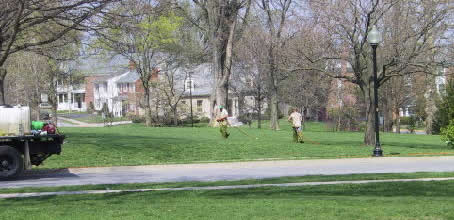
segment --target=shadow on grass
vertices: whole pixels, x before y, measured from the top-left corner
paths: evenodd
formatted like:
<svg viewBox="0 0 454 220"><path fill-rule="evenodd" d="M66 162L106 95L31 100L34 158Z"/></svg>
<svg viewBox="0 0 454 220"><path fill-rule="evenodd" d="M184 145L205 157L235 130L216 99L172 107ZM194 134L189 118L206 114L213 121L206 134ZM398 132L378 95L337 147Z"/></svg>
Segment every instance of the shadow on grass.
<svg viewBox="0 0 454 220"><path fill-rule="evenodd" d="M386 141L385 140L384 145L399 147L411 148L422 149L438 149L442 150L451 149L452 151L452 148L447 147L443 145L437 144L418 143L412 143L398 142L394 142ZM383 143L382 144L383 146Z"/></svg>
<svg viewBox="0 0 454 220"><path fill-rule="evenodd" d="M454 197L454 181L433 181L431 182L404 182L382 183L356 184L330 185L297 187L273 187L250 189L227 190L217 191L204 191L201 195L208 197L233 197L237 199L254 197L255 198L261 198L287 196L341 196L364 196L387 197L399 197L403 196L422 197Z"/></svg>

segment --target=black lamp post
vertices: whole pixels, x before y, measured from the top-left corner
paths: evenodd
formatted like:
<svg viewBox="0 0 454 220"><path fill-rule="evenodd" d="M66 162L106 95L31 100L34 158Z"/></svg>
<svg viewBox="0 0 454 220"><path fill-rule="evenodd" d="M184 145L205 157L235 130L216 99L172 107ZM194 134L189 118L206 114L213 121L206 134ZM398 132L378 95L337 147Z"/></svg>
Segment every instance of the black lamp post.
<svg viewBox="0 0 454 220"><path fill-rule="evenodd" d="M375 145L372 156L379 157L383 156L383 153L379 139L379 117L378 98L378 90L377 69L377 65L376 50L380 40L380 34L377 29L375 25L374 24L372 28L369 32L368 35L368 39L367 39L372 48L373 56L373 69L374 91L374 98L375 120Z"/></svg>

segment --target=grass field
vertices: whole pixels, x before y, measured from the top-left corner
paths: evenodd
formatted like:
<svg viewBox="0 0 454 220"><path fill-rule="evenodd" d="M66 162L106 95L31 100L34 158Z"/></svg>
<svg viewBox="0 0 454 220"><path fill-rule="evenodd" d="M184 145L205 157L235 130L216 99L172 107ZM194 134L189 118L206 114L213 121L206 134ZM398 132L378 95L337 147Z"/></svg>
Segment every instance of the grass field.
<svg viewBox="0 0 454 220"><path fill-rule="evenodd" d="M137 124L100 128L63 128L59 129L67 136L61 156L53 156L45 162L44 168L88 167L97 166L141 165L171 163L190 163L199 162L253 160L265 158L272 159L300 159L323 158L358 157L367 157L371 155L372 147L363 146L363 133L355 132L327 132L323 124L317 123L308 123L305 133L306 143L302 144L292 143L292 132L290 126L286 123L282 123L282 130L278 131L243 127L241 129L250 136L247 136L236 128L230 128L231 135L228 140L221 139L218 128L202 127L193 128L189 127L146 127ZM448 147L436 136L383 133L381 139L385 156L454 155L454 149Z"/></svg>
<svg viewBox="0 0 454 220"><path fill-rule="evenodd" d="M315 186L280 188L274 187L251 189L212 191L165 191L138 193L121 193L96 195L54 196L20 199L6 199L0 200L0 219L44 219L48 220L85 219L178 219L346 219L454 219L454 181L443 181L439 182L415 182L356 184Z"/></svg>

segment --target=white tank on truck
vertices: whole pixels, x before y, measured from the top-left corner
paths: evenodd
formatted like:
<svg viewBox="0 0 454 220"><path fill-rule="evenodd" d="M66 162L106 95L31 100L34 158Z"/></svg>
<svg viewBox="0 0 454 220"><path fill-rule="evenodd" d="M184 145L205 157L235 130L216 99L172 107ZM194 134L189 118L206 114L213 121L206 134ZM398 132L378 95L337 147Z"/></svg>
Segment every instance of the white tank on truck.
<svg viewBox="0 0 454 220"><path fill-rule="evenodd" d="M27 134L30 134L30 111L29 107L24 107L18 106L9 108L5 106L0 106L0 136L15 136Z"/></svg>

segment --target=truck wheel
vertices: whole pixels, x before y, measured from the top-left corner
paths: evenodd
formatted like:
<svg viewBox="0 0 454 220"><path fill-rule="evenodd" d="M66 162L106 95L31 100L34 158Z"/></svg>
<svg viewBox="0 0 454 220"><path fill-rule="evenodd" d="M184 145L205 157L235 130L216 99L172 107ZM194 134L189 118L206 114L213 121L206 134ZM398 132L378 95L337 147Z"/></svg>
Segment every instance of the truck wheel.
<svg viewBox="0 0 454 220"><path fill-rule="evenodd" d="M23 172L24 168L24 162L22 157L20 153L14 148L7 146L0 146L0 179L3 180L14 178L18 176Z"/></svg>

